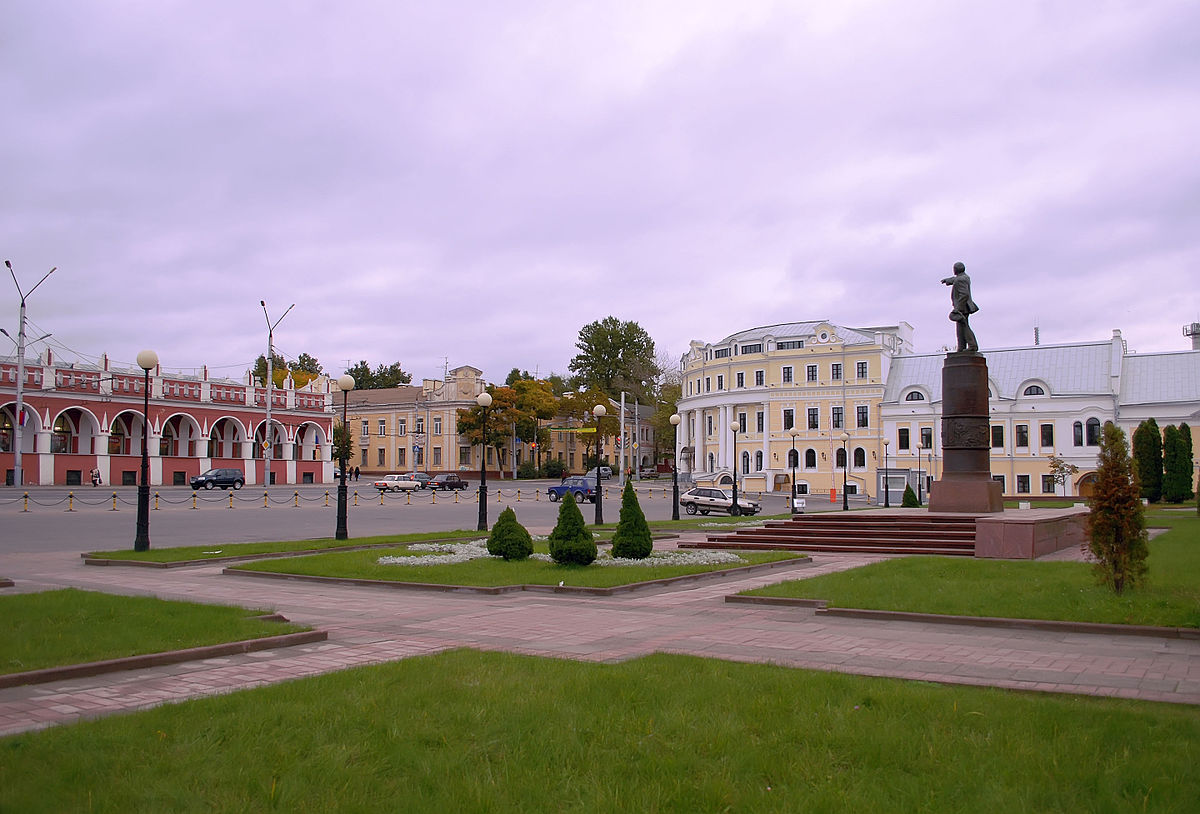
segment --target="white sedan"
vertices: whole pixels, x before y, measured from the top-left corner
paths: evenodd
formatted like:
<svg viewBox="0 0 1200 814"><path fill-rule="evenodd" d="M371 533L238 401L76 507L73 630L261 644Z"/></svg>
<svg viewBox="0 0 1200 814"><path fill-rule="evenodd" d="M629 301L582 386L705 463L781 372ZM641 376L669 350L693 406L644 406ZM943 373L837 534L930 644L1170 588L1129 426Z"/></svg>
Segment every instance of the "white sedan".
<svg viewBox="0 0 1200 814"><path fill-rule="evenodd" d="M741 515L753 515L761 511L761 504L739 495L736 508L731 496L721 489L702 487L696 487L680 495L680 503L688 514L694 515L698 512L703 515L707 515L710 511L725 512L734 516Z"/></svg>
<svg viewBox="0 0 1200 814"><path fill-rule="evenodd" d="M373 485L382 492L387 491L411 491L421 488L420 482L405 475L388 474L379 480L375 481Z"/></svg>

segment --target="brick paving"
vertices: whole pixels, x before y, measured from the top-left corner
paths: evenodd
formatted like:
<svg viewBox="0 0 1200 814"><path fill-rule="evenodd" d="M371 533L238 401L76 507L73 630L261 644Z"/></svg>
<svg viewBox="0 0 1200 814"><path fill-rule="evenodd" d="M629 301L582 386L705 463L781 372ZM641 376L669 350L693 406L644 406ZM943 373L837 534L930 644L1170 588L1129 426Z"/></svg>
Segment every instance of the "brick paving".
<svg viewBox="0 0 1200 814"><path fill-rule="evenodd" d="M213 565L169 570L84 566L77 556L60 554L18 554L5 557L4 573L17 581L12 591L67 587L270 608L297 622L328 630L327 642L0 690L0 734L9 734L76 720L242 689L337 670L463 647L611 663L659 651L867 675L959 684L1200 704L1200 640L1069 632L1056 632L818 616L809 608L726 604L725 595L783 579L805 577L856 567L882 558L870 555L817 555L812 566L605 597L523 592L493 596L228 577Z"/></svg>

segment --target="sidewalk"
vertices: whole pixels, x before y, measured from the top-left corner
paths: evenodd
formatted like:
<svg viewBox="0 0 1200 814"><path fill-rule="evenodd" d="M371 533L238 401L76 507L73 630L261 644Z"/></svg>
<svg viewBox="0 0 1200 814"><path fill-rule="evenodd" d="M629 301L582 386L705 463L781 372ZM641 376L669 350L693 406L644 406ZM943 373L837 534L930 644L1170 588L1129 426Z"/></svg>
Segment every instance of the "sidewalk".
<svg viewBox="0 0 1200 814"><path fill-rule="evenodd" d="M859 674L939 682L1200 704L1200 640L1035 631L815 616L812 609L729 605L723 596L784 578L799 578L852 568L881 558L867 555L816 556L812 567L607 597L520 593L495 596L403 590L228 577L213 565L171 570L85 567L76 554L17 554L6 558L5 573L18 581L15 590L66 587L273 608L295 621L328 630L328 642L53 683L0 690L0 735L189 698L227 692L350 667L464 647L603 662L619 661L658 651Z"/></svg>

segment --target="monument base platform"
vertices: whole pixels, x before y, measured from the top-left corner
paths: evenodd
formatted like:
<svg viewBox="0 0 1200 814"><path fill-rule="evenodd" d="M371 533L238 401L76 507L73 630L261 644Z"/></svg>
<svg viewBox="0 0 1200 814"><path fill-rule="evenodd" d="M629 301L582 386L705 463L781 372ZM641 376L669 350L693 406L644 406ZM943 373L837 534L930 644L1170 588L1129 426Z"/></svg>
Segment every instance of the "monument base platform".
<svg viewBox="0 0 1200 814"><path fill-rule="evenodd" d="M954 512L977 513L1004 512L1002 485L985 476L980 478L945 478L934 483L929 496L929 511L934 512Z"/></svg>
<svg viewBox="0 0 1200 814"><path fill-rule="evenodd" d="M975 556L979 558L1034 559L1063 549L1082 546L1086 541L1086 521L1089 511L1084 505L1068 509L1043 509L1009 510L996 515L976 516Z"/></svg>

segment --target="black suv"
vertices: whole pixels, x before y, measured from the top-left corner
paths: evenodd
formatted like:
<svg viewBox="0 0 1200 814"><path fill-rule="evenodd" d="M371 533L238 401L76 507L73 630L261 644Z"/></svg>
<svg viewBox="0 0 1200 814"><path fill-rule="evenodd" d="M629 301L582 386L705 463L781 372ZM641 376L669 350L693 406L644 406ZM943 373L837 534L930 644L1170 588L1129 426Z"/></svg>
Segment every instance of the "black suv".
<svg viewBox="0 0 1200 814"><path fill-rule="evenodd" d="M232 487L235 491L243 487L245 481L244 474L241 470L230 468L218 468L209 470L190 479L190 487L194 490L205 489L210 490L215 487L225 489Z"/></svg>

